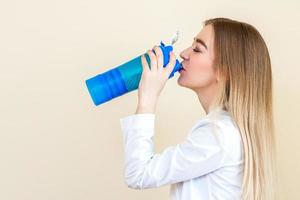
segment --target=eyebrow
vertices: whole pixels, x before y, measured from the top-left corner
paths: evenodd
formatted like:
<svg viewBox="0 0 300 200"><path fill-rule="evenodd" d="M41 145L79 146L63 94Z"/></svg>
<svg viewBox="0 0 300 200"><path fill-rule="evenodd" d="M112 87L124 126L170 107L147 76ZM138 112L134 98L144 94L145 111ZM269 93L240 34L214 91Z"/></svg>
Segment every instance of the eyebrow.
<svg viewBox="0 0 300 200"><path fill-rule="evenodd" d="M202 44L207 50L207 46L203 40L199 38L194 37L194 39L196 42Z"/></svg>

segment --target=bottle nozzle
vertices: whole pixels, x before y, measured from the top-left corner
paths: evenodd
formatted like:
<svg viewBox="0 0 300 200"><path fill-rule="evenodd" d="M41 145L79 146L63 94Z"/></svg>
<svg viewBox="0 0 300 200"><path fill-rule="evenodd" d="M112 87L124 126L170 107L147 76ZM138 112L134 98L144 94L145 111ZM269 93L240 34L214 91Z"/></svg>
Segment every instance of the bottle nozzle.
<svg viewBox="0 0 300 200"><path fill-rule="evenodd" d="M173 35L171 41L171 45L172 45L176 42L177 42L179 35L179 31L177 30Z"/></svg>

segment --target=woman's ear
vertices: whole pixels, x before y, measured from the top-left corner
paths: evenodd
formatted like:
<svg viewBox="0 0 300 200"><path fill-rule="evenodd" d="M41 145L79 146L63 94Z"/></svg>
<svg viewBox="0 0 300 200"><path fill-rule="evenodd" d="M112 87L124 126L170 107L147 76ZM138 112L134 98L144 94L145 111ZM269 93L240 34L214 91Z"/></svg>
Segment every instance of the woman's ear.
<svg viewBox="0 0 300 200"><path fill-rule="evenodd" d="M217 82L219 82L220 78L220 72L221 71L217 70L216 77Z"/></svg>
<svg viewBox="0 0 300 200"><path fill-rule="evenodd" d="M228 73L223 71L222 73L220 69L217 69L216 75L216 79L218 83L219 82L221 78L226 80L227 82L229 79Z"/></svg>

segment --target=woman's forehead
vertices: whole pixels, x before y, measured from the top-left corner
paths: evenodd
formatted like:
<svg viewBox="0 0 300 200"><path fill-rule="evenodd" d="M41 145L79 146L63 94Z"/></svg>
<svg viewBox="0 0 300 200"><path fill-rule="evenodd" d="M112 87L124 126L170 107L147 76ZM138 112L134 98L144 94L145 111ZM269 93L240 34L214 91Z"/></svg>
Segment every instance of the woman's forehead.
<svg viewBox="0 0 300 200"><path fill-rule="evenodd" d="M211 46L214 38L213 29L212 25L208 25L204 26L202 30L199 32L195 38L197 38L201 40L209 47Z"/></svg>
<svg viewBox="0 0 300 200"><path fill-rule="evenodd" d="M200 32L196 35L194 39L195 39L195 43L197 38L198 39L204 42L207 47L207 50L212 50L214 45L213 42L214 44L214 35L213 26L211 25L208 25L204 26ZM202 43L199 40L200 44Z"/></svg>

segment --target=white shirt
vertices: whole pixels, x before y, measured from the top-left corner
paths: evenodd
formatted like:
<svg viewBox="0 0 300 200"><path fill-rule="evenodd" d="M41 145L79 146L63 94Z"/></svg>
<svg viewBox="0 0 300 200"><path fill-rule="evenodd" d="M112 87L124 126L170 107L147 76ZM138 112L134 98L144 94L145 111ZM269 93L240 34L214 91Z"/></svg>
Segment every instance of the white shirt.
<svg viewBox="0 0 300 200"><path fill-rule="evenodd" d="M216 112L211 112L201 119L197 121L182 143L164 149L162 153L154 153L154 145L153 140L155 124L155 114L134 114L120 119L121 127L123 135L125 154L125 179L129 188L138 189L156 188L167 184L171 184L170 191L170 198L173 200L232 200L241 199L241 190L243 171L243 147L240 135L237 127L227 111L216 109Z"/></svg>

